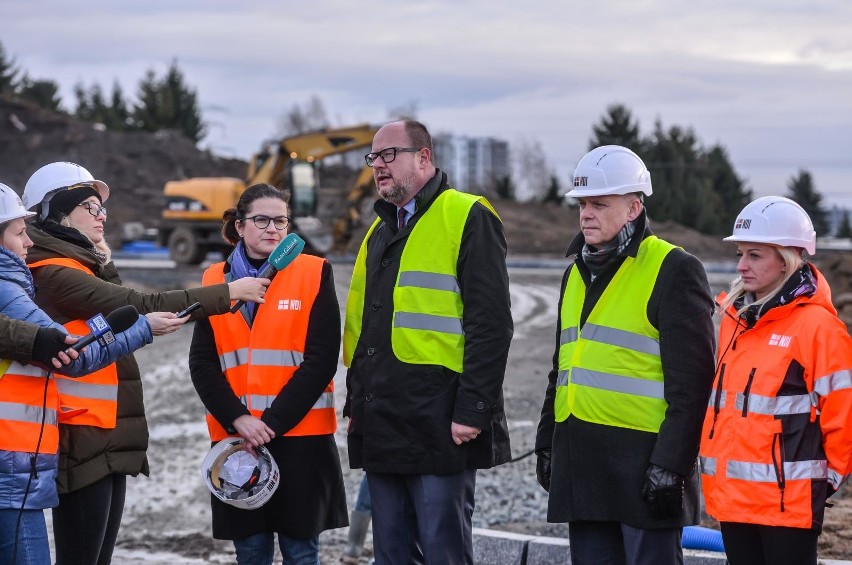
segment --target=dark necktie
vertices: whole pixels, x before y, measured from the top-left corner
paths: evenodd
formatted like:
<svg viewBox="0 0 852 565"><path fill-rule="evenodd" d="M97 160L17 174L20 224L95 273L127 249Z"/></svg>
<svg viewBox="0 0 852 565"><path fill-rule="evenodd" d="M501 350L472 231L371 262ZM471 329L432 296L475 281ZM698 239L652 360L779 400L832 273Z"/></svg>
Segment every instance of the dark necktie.
<svg viewBox="0 0 852 565"><path fill-rule="evenodd" d="M401 230L405 225L406 210L404 208L400 208L398 211L398 230Z"/></svg>

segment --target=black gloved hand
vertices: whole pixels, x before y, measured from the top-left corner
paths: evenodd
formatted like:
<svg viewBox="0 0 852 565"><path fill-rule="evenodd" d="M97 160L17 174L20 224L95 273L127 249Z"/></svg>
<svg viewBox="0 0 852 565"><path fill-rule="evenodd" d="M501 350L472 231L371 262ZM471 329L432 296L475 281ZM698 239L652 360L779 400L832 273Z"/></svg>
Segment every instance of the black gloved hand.
<svg viewBox="0 0 852 565"><path fill-rule="evenodd" d="M652 463L647 469L645 483L642 490L642 495L647 504L652 516L657 519L673 518L681 514L683 510L684 477Z"/></svg>
<svg viewBox="0 0 852 565"><path fill-rule="evenodd" d="M536 471L536 475L538 482L545 491L549 492L551 476L551 448L536 451L537 460Z"/></svg>
<svg viewBox="0 0 852 565"><path fill-rule="evenodd" d="M64 351L70 347L65 343L66 333L54 328L40 327L37 331L32 350L32 359L33 363L53 371L55 368L52 364L52 359L58 356L59 352Z"/></svg>

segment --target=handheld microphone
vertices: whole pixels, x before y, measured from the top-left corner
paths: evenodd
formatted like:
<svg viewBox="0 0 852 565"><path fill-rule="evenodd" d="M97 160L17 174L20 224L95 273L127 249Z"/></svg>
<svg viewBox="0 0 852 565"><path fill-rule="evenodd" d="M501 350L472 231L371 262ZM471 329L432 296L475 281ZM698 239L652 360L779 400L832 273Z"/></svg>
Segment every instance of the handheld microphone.
<svg viewBox="0 0 852 565"><path fill-rule="evenodd" d="M272 279L278 272L282 270L295 260L296 257L301 253L305 246L304 240L295 233L291 233L282 239L267 259L268 264L266 268L258 274L258 278L265 278ZM230 312L235 313L245 304L245 300L239 300L231 307Z"/></svg>
<svg viewBox="0 0 852 565"><path fill-rule="evenodd" d="M111 312L104 317L101 313L86 321L86 323L92 332L81 338L70 347L79 353L85 347L96 341L100 341L102 345L107 345L115 341L114 333L119 333L128 329L137 321L139 314L134 305L125 305Z"/></svg>

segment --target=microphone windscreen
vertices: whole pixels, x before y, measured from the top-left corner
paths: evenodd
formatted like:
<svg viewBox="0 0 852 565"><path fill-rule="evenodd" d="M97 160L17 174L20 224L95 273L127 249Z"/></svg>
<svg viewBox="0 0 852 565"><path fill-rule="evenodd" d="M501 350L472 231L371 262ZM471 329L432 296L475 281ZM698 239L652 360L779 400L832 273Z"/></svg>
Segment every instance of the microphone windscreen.
<svg viewBox="0 0 852 565"><path fill-rule="evenodd" d="M276 268L279 272L286 267L301 253L305 246L305 241L296 234L292 233L286 236L276 247L270 255L268 259L269 264Z"/></svg>
<svg viewBox="0 0 852 565"><path fill-rule="evenodd" d="M128 330L137 321L139 314L135 307L132 305L127 305L120 307L106 315L106 320L112 330L113 334L118 333Z"/></svg>

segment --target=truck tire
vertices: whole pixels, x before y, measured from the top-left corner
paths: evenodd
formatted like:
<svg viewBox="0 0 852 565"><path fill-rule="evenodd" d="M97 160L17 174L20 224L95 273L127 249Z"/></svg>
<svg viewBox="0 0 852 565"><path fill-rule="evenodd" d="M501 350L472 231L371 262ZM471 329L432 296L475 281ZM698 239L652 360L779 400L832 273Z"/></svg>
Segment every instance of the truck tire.
<svg viewBox="0 0 852 565"><path fill-rule="evenodd" d="M199 243L195 234L190 230L186 228L176 228L170 235L167 243L171 259L179 264L198 265L203 261L207 254L207 250Z"/></svg>

